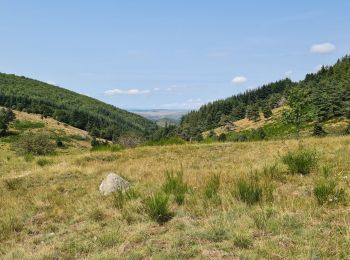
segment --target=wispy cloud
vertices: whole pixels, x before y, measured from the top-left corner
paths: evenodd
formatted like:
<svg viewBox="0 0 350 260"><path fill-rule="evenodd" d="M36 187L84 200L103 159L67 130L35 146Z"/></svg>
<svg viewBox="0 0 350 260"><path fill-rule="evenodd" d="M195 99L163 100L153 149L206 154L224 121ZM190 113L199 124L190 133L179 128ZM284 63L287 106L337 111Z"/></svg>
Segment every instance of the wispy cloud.
<svg viewBox="0 0 350 260"><path fill-rule="evenodd" d="M246 77L242 76L237 76L233 78L232 81L233 84L238 84L236 85L241 84L242 84L246 82L247 82L248 79Z"/></svg>
<svg viewBox="0 0 350 260"><path fill-rule="evenodd" d="M328 54L334 52L336 50L336 46L334 44L330 43L322 43L318 44L315 44L311 46L310 51L311 53L320 54Z"/></svg>
<svg viewBox="0 0 350 260"><path fill-rule="evenodd" d="M113 90L108 90L104 92L105 94L109 96L118 95L137 95L148 94L152 91L148 90L130 89L125 90L119 89L111 89Z"/></svg>

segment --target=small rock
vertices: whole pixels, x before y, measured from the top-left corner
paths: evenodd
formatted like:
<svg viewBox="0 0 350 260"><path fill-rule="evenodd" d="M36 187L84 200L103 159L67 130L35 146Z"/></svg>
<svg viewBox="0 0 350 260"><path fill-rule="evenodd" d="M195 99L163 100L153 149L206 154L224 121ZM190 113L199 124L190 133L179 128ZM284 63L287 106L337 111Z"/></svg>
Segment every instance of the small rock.
<svg viewBox="0 0 350 260"><path fill-rule="evenodd" d="M103 195L107 195L113 192L120 190L126 190L129 188L130 184L130 183L118 175L114 173L111 173L107 175L107 176L102 182L100 185L99 189L101 194Z"/></svg>

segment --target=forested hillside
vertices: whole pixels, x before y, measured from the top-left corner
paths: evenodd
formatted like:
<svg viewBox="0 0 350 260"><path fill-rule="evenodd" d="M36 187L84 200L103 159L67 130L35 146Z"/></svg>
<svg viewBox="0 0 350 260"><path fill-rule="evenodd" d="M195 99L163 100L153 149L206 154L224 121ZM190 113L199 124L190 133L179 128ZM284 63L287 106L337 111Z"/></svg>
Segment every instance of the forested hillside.
<svg viewBox="0 0 350 260"><path fill-rule="evenodd" d="M120 136L131 133L143 136L149 135L157 127L154 123L140 116L104 103L95 99L58 87L35 80L24 77L0 73L0 106L9 107L21 111L40 114L52 117L59 121L63 122L78 128L86 130L96 136L111 140Z"/></svg>
<svg viewBox="0 0 350 260"><path fill-rule="evenodd" d="M306 104L302 108L307 113L310 120L321 122L335 117L346 116L350 116L350 56L345 56L333 66L323 67L317 73L311 74L307 74L304 80L297 83L295 83L288 79L265 85L257 89L248 91L242 94L235 95L229 98L204 105L197 111L193 111L183 117L181 121L181 129L182 133L186 138L198 136L202 132L224 125L230 121L236 121L245 118L255 121L260 120L260 112L266 117L272 116L271 109L287 104L293 89L297 89L299 93L300 104Z"/></svg>
<svg viewBox="0 0 350 260"><path fill-rule="evenodd" d="M183 117L181 121L181 127L184 134L188 136L194 136L202 132L215 128L228 121L234 121L242 119L247 116L254 118L254 111L259 111L259 107L263 108L267 106L271 109L280 106L284 101L285 91L296 85L289 79L286 79L265 85L257 89L247 91L241 94L235 95L226 99L212 102L202 106L198 111L192 111Z"/></svg>

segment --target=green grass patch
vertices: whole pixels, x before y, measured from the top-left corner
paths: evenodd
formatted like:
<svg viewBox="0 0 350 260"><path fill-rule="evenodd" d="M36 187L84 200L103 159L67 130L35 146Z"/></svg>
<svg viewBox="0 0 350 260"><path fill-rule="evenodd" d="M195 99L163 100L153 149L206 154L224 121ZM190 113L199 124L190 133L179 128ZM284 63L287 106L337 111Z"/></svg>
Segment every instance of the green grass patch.
<svg viewBox="0 0 350 260"><path fill-rule="evenodd" d="M298 148L300 149L294 151L290 151L285 155L282 158L282 162L286 165L287 165L289 172L294 173L305 175L309 174L313 168L317 165L317 158L316 153L315 151L302 148Z"/></svg>
<svg viewBox="0 0 350 260"><path fill-rule="evenodd" d="M240 200L248 204L248 205L252 205L261 202L263 195L263 189L260 185L258 181L254 179L248 180L242 179L237 182L236 187L236 197Z"/></svg>
<svg viewBox="0 0 350 260"><path fill-rule="evenodd" d="M146 211L150 218L160 224L162 224L168 221L173 217L173 214L174 213L170 212L169 205L169 196L163 193L158 193L151 195L147 200L146 198L145 203Z"/></svg>
<svg viewBox="0 0 350 260"><path fill-rule="evenodd" d="M335 181L327 179L323 179L316 184L313 192L316 199L319 205L329 204L333 204L337 203L344 202L346 197L345 190L342 188L337 188L337 185Z"/></svg>
<svg viewBox="0 0 350 260"><path fill-rule="evenodd" d="M187 185L183 180L183 173L179 172L176 174L170 173L172 172L167 172L166 175L165 183L163 185L163 191L167 194L171 194L174 196L175 200L178 205L182 205L183 204L185 199L185 195L188 189Z"/></svg>
<svg viewBox="0 0 350 260"><path fill-rule="evenodd" d="M117 152L123 150L123 147L121 145L117 144L99 144L101 145L96 145L91 148L91 151L96 152L106 151L111 152Z"/></svg>
<svg viewBox="0 0 350 260"><path fill-rule="evenodd" d="M53 163L52 161L45 158L41 158L36 161L37 165L41 166L42 167L47 166L45 165L49 165Z"/></svg>
<svg viewBox="0 0 350 260"><path fill-rule="evenodd" d="M218 195L218 194L220 186L220 176L216 174L214 174L211 178L206 185L204 190L204 194L207 199L212 199L219 196Z"/></svg>
<svg viewBox="0 0 350 260"><path fill-rule="evenodd" d="M46 127L45 126L45 123L41 122L37 122L22 120L24 121L16 120L10 125L10 127L15 129L18 130L37 129Z"/></svg>

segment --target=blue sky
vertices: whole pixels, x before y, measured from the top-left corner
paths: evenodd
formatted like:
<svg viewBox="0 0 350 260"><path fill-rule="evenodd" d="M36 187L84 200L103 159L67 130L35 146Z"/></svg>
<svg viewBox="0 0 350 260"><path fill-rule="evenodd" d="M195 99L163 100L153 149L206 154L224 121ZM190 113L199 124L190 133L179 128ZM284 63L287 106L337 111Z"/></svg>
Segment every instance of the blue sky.
<svg viewBox="0 0 350 260"><path fill-rule="evenodd" d="M206 1L184 0L168 1L68 0L52 1L30 0L0 0L0 71L30 77L55 84L96 98L123 108L148 108L189 109L196 108L204 103L235 94L287 76L294 80L301 80L306 73L313 72L322 64L332 64L339 58L350 53L350 0L268 1Z"/></svg>

